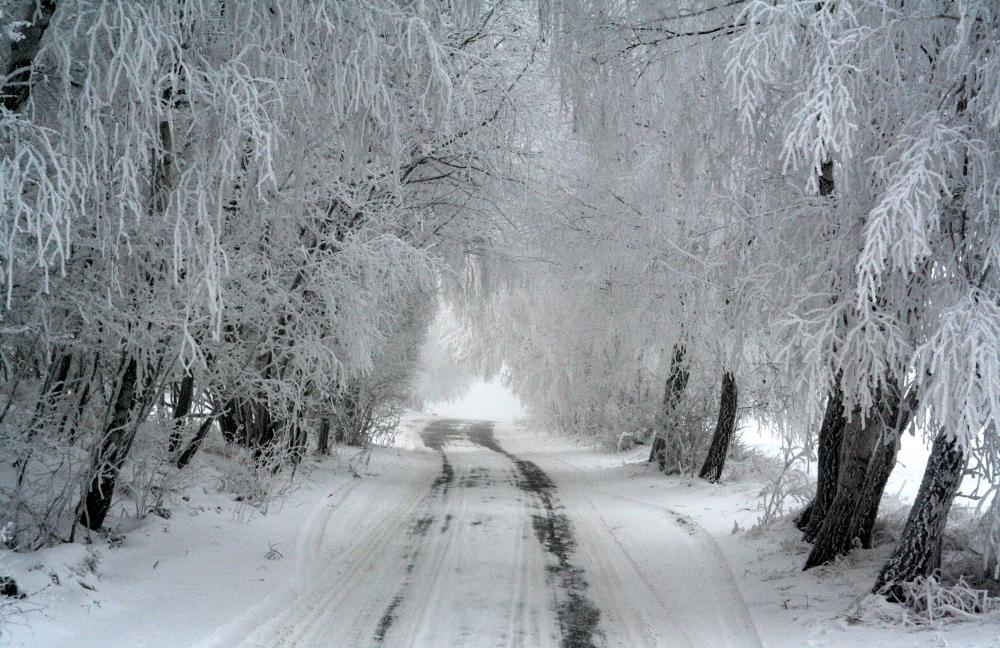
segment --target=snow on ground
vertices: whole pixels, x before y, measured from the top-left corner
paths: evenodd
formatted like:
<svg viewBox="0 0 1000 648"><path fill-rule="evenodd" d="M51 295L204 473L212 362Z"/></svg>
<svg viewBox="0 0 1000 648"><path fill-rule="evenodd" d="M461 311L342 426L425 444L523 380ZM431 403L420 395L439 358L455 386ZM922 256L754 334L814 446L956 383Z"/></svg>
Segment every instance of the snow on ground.
<svg viewBox="0 0 1000 648"><path fill-rule="evenodd" d="M271 504L266 515L209 486L195 486L169 505L170 519L150 515L137 523L127 518L123 526L112 521L111 527L128 532L110 539L96 535L93 544L67 544L32 553L10 554L0 559L2 573L11 574L30 597L3 610L6 617L16 606L25 612L9 617L0 637L0 645L27 648L61 648L166 647L190 645L215 629L222 622L265 600L277 600L296 578L308 538L301 533L328 504L346 497L358 483L346 466L350 452L340 458L306 459L291 490ZM206 463L225 463L220 446L206 448L190 469L207 469Z"/></svg>
<svg viewBox="0 0 1000 648"><path fill-rule="evenodd" d="M787 648L875 646L891 648L929 646L1000 647L1000 621L954 623L935 628L889 625L872 618L873 600L866 597L878 571L893 548L890 543L871 550L858 550L835 566L801 572L809 548L787 516L760 530L752 530L759 517L756 499L761 484L749 479L713 485L697 479L664 476L644 462L649 450L642 447L617 456L575 445L569 440L538 437L523 427L504 433L511 451L539 463L567 495L566 502L589 501L590 513L583 506L571 508L570 516L575 522L574 513L599 526L587 540L602 548L608 562L632 562L644 577L641 583L627 578L627 588L650 590L647 605L667 602L663 613L672 616L694 645L727 645L719 639L720 628L725 628L716 614L729 614L730 620L748 612L761 645ZM692 551L676 542L670 532L671 521L687 532ZM702 602L708 596L726 598L728 606ZM712 569L704 565L723 564L728 570ZM606 547L609 536L620 551ZM674 645L638 642L624 645Z"/></svg>
<svg viewBox="0 0 1000 648"><path fill-rule="evenodd" d="M90 545L74 544L4 558L2 567L35 595L20 605L31 611L14 618L0 644L26 648L172 646L224 648L415 646L768 646L1000 646L1000 623L957 623L933 629L883 625L859 606L890 546L857 552L837 565L804 573L800 569L807 550L787 518L756 532L758 482L750 479L714 485L682 477L665 477L644 463L644 448L613 455L534 430L529 424L461 421L412 412L401 425L395 447L307 462L297 485L263 515L209 488L194 487L171 505L171 518L148 517L129 530L115 549L103 538ZM201 462L221 462L218 445Z"/></svg>

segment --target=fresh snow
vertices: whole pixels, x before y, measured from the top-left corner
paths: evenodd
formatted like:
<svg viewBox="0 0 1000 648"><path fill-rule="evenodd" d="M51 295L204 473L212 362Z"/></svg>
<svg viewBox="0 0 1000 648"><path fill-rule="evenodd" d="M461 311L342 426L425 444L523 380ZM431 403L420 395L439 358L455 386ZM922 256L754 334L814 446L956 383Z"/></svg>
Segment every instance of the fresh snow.
<svg viewBox="0 0 1000 648"><path fill-rule="evenodd" d="M749 531L756 520L757 481L735 481L719 485L660 474L645 465L642 447L625 454L609 454L517 424L451 420L413 414L401 425L396 447L307 462L294 487L262 515L229 498L199 487L174 504L170 519L147 517L114 549L104 540L5 557L5 565L28 590L38 590L8 626L4 645L28 648L173 646L266 648L324 646L856 646L996 646L1000 624L974 623L907 629L880 623L866 592L890 546L856 552L843 563L805 573L800 571L806 550L787 517L762 530ZM571 536L557 558L549 539L536 533L537 519L567 517ZM597 615L586 643L567 643L567 621L585 620L594 609ZM553 482L542 496L524 486L532 466Z"/></svg>

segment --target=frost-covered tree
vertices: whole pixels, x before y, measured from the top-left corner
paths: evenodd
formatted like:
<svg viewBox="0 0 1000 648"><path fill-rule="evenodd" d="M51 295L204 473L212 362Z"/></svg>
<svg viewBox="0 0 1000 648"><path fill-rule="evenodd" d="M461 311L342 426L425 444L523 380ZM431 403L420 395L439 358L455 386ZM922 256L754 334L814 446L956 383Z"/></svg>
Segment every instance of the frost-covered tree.
<svg viewBox="0 0 1000 648"><path fill-rule="evenodd" d="M137 3L78 0L17 6L26 18L7 29L0 131L1 284L4 290L0 352L9 426L3 453L19 466L13 483L4 485L4 517L15 517L15 538L22 548L68 536L74 521L99 529L115 494L115 482L140 429L150 426L167 401L173 411L165 444L183 466L216 420L228 440L245 446L258 469L268 470L300 452L307 429L330 417L346 394L362 393L379 407L400 399L427 323L438 279L467 243L493 228L490 196L505 182L518 80L531 60L533 37L519 28L524 7L474 2L404 5L388 2L219 3L213 0Z"/></svg>
<svg viewBox="0 0 1000 648"><path fill-rule="evenodd" d="M879 466L870 460L886 445L893 447L914 408L920 428L935 439L924 482L897 551L878 580L877 590L930 573L938 566L943 528L970 446L995 429L997 364L986 349L996 347L997 281L991 269L997 249L996 174L996 12L990 3L896 3L875 1L806 5L750 3L744 14L745 27L731 50L731 73L744 124L755 142L771 140L783 174L799 184L804 194L823 193L822 180L832 175L833 189L819 207L828 215L827 243L816 252L840 256L840 270L827 276L831 290L804 309L794 309L793 342L814 378L813 391L841 401L845 422L836 496L818 533L810 565L849 549L862 485Z"/></svg>
<svg viewBox="0 0 1000 648"><path fill-rule="evenodd" d="M737 379L754 394L765 372L754 368L762 355L755 352L756 319L738 322L737 285L732 281L741 253L729 247L728 198L724 191L733 140L732 104L724 96L724 41L712 40L707 25L732 25L737 13L728 9L684 18L641 3L551 3L546 18L553 72L560 92L538 111L558 124L539 138L533 201L518 208L523 215L511 250L498 256L529 260L518 279L501 292L501 303L481 331L512 313L502 336L512 383L536 414L561 429L594 434L615 442L620 436L646 438L653 432L654 453L673 469L696 470L702 466L713 423L718 423L720 445L731 436L736 416L716 418L718 380L726 375L724 400L731 401ZM703 30L706 37L695 46L684 38Z"/></svg>
<svg viewBox="0 0 1000 648"><path fill-rule="evenodd" d="M858 1L821 3L708 2L673 12L651 3L546 3L543 17L560 91L545 114L557 123L536 148L539 168L510 249L494 251L494 258L530 260L493 297L497 306L478 322L491 353L501 348L514 386L540 418L557 428L614 437L654 429L661 449L678 427L689 431L718 415L719 445L723 445L731 392L687 421L677 402L706 403L719 377L750 397L756 416L783 416L805 444L818 446L820 477L815 498L798 520L814 547L806 565L822 564L860 544L866 546L904 430L913 426L934 443L924 483L899 546L876 587L899 594L896 586L937 568L943 529L968 456L975 453L978 467L994 463L996 419L997 245L997 16L991 3Z"/></svg>
<svg viewBox="0 0 1000 648"><path fill-rule="evenodd" d="M650 2L283 2L29 0L5 3L0 128L0 381L4 389L2 455L13 466L0 501L20 547L69 537L77 522L100 529L137 438L162 442L165 462L183 468L215 425L261 475L297 459L316 428L322 451L332 440L361 444L391 426L411 387L420 349L440 299L461 325L449 343L486 373L501 370L541 424L613 443L648 442L659 467L719 480L739 416L780 419L802 445L816 448L819 473L815 496L796 520L813 546L807 567L871 543L873 523L905 429L919 430L933 446L923 484L899 544L875 587L898 598L907 583L939 567L942 533L964 469L994 477L998 461L1000 305L998 298L1000 126L1000 18L989 0L700 1L681 8ZM983 531L996 547L997 506Z"/></svg>

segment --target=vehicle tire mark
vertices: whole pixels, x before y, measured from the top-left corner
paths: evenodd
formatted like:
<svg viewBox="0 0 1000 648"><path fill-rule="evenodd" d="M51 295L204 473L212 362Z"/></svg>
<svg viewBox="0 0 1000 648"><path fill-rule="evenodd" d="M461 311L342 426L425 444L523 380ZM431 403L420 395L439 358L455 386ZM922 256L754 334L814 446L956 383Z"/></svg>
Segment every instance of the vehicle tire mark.
<svg viewBox="0 0 1000 648"><path fill-rule="evenodd" d="M537 539L547 553L555 557L555 564L548 566L548 577L558 585L556 613L560 629L562 648L596 648L598 639L602 634L599 629L600 612L586 595L588 586L583 569L575 566L571 560L575 544L572 525L568 517L559 511L563 508L555 494L556 487L546 473L533 462L521 459L502 448L493 436L493 424L489 422L479 422L468 427L468 437L474 443L505 456L513 462L518 472L516 486L538 500L540 514L532 514L532 525Z"/></svg>

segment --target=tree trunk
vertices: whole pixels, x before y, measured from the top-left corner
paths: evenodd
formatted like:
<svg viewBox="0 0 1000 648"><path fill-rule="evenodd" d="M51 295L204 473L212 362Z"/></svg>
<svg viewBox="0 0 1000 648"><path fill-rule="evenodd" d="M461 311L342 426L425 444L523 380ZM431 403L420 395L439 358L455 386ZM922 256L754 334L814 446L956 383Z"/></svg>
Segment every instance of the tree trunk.
<svg viewBox="0 0 1000 648"><path fill-rule="evenodd" d="M810 503L796 519L796 524L805 534L805 539L811 542L819 531L836 494L840 465L840 455L845 423L843 408L843 395L838 381L833 390L828 397L824 416L819 434L819 443L817 463L818 476L815 496Z"/></svg>
<svg viewBox="0 0 1000 648"><path fill-rule="evenodd" d="M46 416L46 410L57 400L64 390L71 366L73 357L71 353L66 353L58 356L50 362L43 387L35 406L33 414L27 430L29 438L37 432L36 428L41 420Z"/></svg>
<svg viewBox="0 0 1000 648"><path fill-rule="evenodd" d="M84 498L84 508L79 520L87 528L95 531L100 529L110 508L116 481L119 471L131 446L134 435L130 431L133 415L137 401L137 360L130 354L125 363L125 368L121 375L111 418L106 428L94 457L91 480Z"/></svg>
<svg viewBox="0 0 1000 648"><path fill-rule="evenodd" d="M357 445L361 444L362 431L359 422L359 407L360 391L357 387L349 386L341 397L335 421L335 440L338 444Z"/></svg>
<svg viewBox="0 0 1000 648"><path fill-rule="evenodd" d="M240 426L236 412L238 405L237 400L228 400L220 410L219 418L220 430L226 443L231 445L239 442Z"/></svg>
<svg viewBox="0 0 1000 648"><path fill-rule="evenodd" d="M246 446L252 450L252 456L258 467L270 466L277 471L278 466L275 461L282 451L277 446L283 426L282 422L274 418L267 403L262 399L247 401L242 409L243 415L241 422L246 433Z"/></svg>
<svg viewBox="0 0 1000 648"><path fill-rule="evenodd" d="M806 562L805 570L829 562L838 556L848 553L854 544L852 521L861 501L876 445L886 430L893 430L898 417L900 400L897 390L890 389L878 393L872 410L865 419L857 410L845 427L840 459L840 467L836 493L814 542L813 548Z"/></svg>
<svg viewBox="0 0 1000 648"><path fill-rule="evenodd" d="M286 426L286 430L289 456L296 466L301 460L306 451L308 442L308 432L299 422L291 425Z"/></svg>
<svg viewBox="0 0 1000 648"><path fill-rule="evenodd" d="M940 567L943 537L948 515L962 479L966 458L966 450L953 438L949 438L942 430L935 438L920 487L896 549L878 576L873 591L877 593L884 593L890 600L901 601L903 596L900 584L911 581L920 576L929 576Z"/></svg>
<svg viewBox="0 0 1000 648"><path fill-rule="evenodd" d="M827 196L832 195L835 189L834 173L834 165L830 158L821 163L820 173L818 179L818 187L820 196Z"/></svg>
<svg viewBox="0 0 1000 648"><path fill-rule="evenodd" d="M838 375L833 391L828 396L827 405L819 435L817 492L814 497L795 519L796 526L805 534L804 539L810 543L818 532L836 493L836 485L839 475L839 457L844 425L843 408L843 396ZM819 196L831 196L835 189L832 158L822 161L818 181Z"/></svg>
<svg viewBox="0 0 1000 648"><path fill-rule="evenodd" d="M670 417L680 402L689 377L689 372L684 362L686 350L683 345L675 344L672 351L670 372L664 390L663 404L659 429L653 441L648 461L656 460L661 471L665 471L667 462L666 452L667 448L666 440L667 428L670 422Z"/></svg>
<svg viewBox="0 0 1000 648"><path fill-rule="evenodd" d="M279 424L272 419L269 408L264 401L245 398L234 398L227 401L219 420L223 435L228 443L235 443L252 450L256 459L270 452Z"/></svg>
<svg viewBox="0 0 1000 648"><path fill-rule="evenodd" d="M957 438L948 438L944 430L939 430L932 447L917 496L911 509L901 537L894 552L881 571L873 588L873 592L885 594L891 601L902 602L906 599L902 584L923 576L930 576L940 567L943 538L949 512L961 483L967 456L967 450L959 444ZM967 98L960 95L956 108L958 114L964 113L967 108ZM963 167L963 176L968 174L968 156L967 151Z"/></svg>
<svg viewBox="0 0 1000 648"><path fill-rule="evenodd" d="M76 426L82 415L85 407L90 398L91 386L97 375L99 367L99 354L94 354L93 362L89 371L84 365L82 356L80 360L79 377L74 383L73 389L79 393L75 406L64 413L60 426L60 436L66 436L70 444L74 444L76 437Z"/></svg>
<svg viewBox="0 0 1000 648"><path fill-rule="evenodd" d="M699 475L703 479L713 482L717 481L721 478L728 450L735 428L738 397L737 385L732 374L728 371L723 374L721 390L719 415L709 450Z"/></svg>
<svg viewBox="0 0 1000 648"><path fill-rule="evenodd" d="M325 417L321 420L320 427L318 436L317 449L318 454L323 455L329 454L330 418Z"/></svg>
<svg viewBox="0 0 1000 648"><path fill-rule="evenodd" d="M12 42L10 50L10 63L6 71L7 82L0 91L0 105L12 112L16 111L26 102L30 95L34 60L40 48L42 39L56 8L56 0L42 0L38 2L32 1L30 13L23 19L30 25L21 31L22 39Z"/></svg>
<svg viewBox="0 0 1000 648"><path fill-rule="evenodd" d="M655 460L660 459L659 468L662 472L665 468L666 460L665 455L666 443L658 431L653 439L650 449L649 456L647 462L652 462Z"/></svg>
<svg viewBox="0 0 1000 648"><path fill-rule="evenodd" d="M68 377L73 357L71 353L65 353L50 362L43 387L35 406L33 414L27 429L27 437L30 441L39 430L43 420L48 414L49 409L62 393ZM28 465L32 457L32 449L29 445L27 456L15 463L19 465L17 483L18 490L22 486Z"/></svg>
<svg viewBox="0 0 1000 648"><path fill-rule="evenodd" d="M194 384L194 379L192 371L188 368L180 384L175 403L173 416L174 420L173 427L170 434L168 445L168 451L171 455L179 449L182 438L182 432L184 425L184 420L190 411L193 398Z"/></svg>
<svg viewBox="0 0 1000 648"><path fill-rule="evenodd" d="M850 523L861 496L874 446L878 438L879 427L873 417L863 421L860 412L856 411L845 427L841 457L841 463L835 495L815 537L813 547L804 568L808 569L828 562L840 555L846 554L850 548Z"/></svg>
<svg viewBox="0 0 1000 648"><path fill-rule="evenodd" d="M861 499L852 519L852 537L864 548L872 548L872 534L882 496L887 482L895 465L903 433L909 425L917 406L916 388L912 387L894 412L896 416L892 428L885 429L870 466Z"/></svg>
<svg viewBox="0 0 1000 648"><path fill-rule="evenodd" d="M851 522L851 538L866 549L871 548L873 530L882 496L888 479L895 465L900 443L899 434L895 431L885 430L887 437L880 440L871 463L860 499Z"/></svg>
<svg viewBox="0 0 1000 648"><path fill-rule="evenodd" d="M73 356L71 353L64 353L57 364L56 374L48 395L49 401L59 397L63 391L71 368Z"/></svg>
<svg viewBox="0 0 1000 648"><path fill-rule="evenodd" d="M185 449L178 458L176 464L178 469L183 469L191 460L197 451L210 430L215 420L215 416L208 416L202 423L194 436Z"/></svg>

